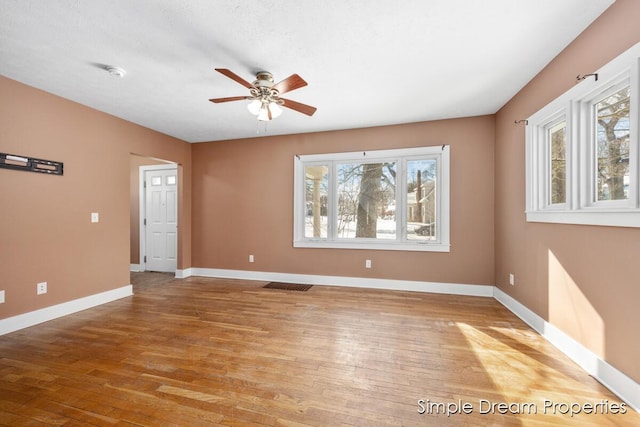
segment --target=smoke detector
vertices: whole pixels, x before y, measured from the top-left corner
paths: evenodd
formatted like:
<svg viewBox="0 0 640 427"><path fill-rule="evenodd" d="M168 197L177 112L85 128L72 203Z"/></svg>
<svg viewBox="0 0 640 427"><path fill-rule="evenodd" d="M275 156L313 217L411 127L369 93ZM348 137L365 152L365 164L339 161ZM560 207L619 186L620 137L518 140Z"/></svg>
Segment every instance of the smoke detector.
<svg viewBox="0 0 640 427"><path fill-rule="evenodd" d="M122 78L126 75L126 71L124 69L117 67L112 66L108 66L104 68L106 69L110 76Z"/></svg>

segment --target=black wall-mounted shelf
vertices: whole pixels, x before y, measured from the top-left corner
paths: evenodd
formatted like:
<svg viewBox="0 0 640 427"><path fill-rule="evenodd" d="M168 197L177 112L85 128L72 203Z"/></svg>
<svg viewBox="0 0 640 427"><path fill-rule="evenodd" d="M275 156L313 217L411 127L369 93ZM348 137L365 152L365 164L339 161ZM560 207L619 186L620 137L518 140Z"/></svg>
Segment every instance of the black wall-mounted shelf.
<svg viewBox="0 0 640 427"><path fill-rule="evenodd" d="M33 172L57 175L63 175L63 163L55 161L34 158L4 153L0 153L0 168Z"/></svg>

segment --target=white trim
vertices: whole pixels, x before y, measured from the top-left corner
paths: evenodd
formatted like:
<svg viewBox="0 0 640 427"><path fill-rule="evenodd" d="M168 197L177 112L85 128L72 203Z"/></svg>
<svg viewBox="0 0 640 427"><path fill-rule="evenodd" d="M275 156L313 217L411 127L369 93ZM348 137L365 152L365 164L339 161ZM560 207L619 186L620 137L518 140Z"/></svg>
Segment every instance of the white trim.
<svg viewBox="0 0 640 427"><path fill-rule="evenodd" d="M122 287L96 294L52 306L0 320L0 336L9 333L41 323L71 314L94 307L133 295L132 285L127 285Z"/></svg>
<svg viewBox="0 0 640 427"><path fill-rule="evenodd" d="M362 242L362 239L355 241L355 239L351 239L344 241L331 241L307 239L303 241L295 242L293 246L297 248L319 248L344 249L384 250L436 252L450 252L450 244L434 243L426 241L427 242L403 243L405 242L386 241L383 239L368 239L367 243Z"/></svg>
<svg viewBox="0 0 640 427"><path fill-rule="evenodd" d="M144 221L146 214L146 189L144 185L145 176L145 172L155 170L176 170L176 185L177 191L179 191L178 170L178 163L169 162L165 164L151 165L145 165L139 166L139 218L139 267L138 272L142 272L146 271L146 264L144 261L144 255L146 252L146 228ZM177 234L176 239L179 239L179 234ZM179 233L179 227L176 232Z"/></svg>
<svg viewBox="0 0 640 427"><path fill-rule="evenodd" d="M526 221L531 222L540 222L623 227L640 227L640 136L638 132L640 112L640 41L595 72L597 78L591 77L577 84L529 117L525 136L526 150L525 162L526 172ZM629 183L627 199L598 201L596 185L596 146L594 106L607 96L630 86L629 135ZM563 117L567 124L566 141L566 203L554 205L549 204L550 192L549 171L548 128Z"/></svg>
<svg viewBox="0 0 640 427"><path fill-rule="evenodd" d="M130 272L142 272L140 264L130 264Z"/></svg>
<svg viewBox="0 0 640 427"><path fill-rule="evenodd" d="M186 269L180 270L176 270L175 274L175 278L180 279L184 279L192 276L192 268L188 268Z"/></svg>
<svg viewBox="0 0 640 427"><path fill-rule="evenodd" d="M487 285L477 285L401 280L356 277L330 276L253 271L217 269L201 268L191 268L191 274L195 276L262 281L273 281L278 282L351 287L392 290L411 291L445 294L487 297L493 297L493 286Z"/></svg>
<svg viewBox="0 0 640 427"><path fill-rule="evenodd" d="M535 313L500 289L495 286L494 293L494 298L517 316L587 372L638 412L640 412L640 385L628 376L611 365L555 326L546 321Z"/></svg>
<svg viewBox="0 0 640 427"><path fill-rule="evenodd" d="M413 251L450 252L450 145L444 145L397 149L303 155L294 156L294 195L293 248L322 248ZM372 238L347 238L339 237L336 225L338 197L337 180L337 171L340 164L348 162L367 163L378 163L383 161L396 162L396 196L395 201L396 209L396 235L394 239ZM436 196L436 240L422 242L408 239L406 235L406 173L407 161L428 159L437 161L436 176L437 187ZM327 216L328 220L326 237L320 238L305 237L305 219L306 215L305 196L305 166L323 166L327 168L328 189Z"/></svg>
<svg viewBox="0 0 640 427"><path fill-rule="evenodd" d="M565 224L592 225L622 227L640 227L640 210L618 210L596 211L590 211L583 209L575 211L559 211L555 212L549 211L534 211L526 213L528 223L529 222L560 223Z"/></svg>

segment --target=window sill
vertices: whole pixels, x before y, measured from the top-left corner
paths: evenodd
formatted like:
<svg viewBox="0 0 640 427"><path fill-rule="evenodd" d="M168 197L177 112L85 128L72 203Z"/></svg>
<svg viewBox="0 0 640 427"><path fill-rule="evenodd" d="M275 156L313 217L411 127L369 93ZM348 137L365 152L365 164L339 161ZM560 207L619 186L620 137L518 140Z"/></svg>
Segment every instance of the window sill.
<svg viewBox="0 0 640 427"><path fill-rule="evenodd" d="M569 211L545 211L527 212L526 215L527 222L553 223L583 225L626 227L640 227L640 210L635 209L633 210L593 210Z"/></svg>
<svg viewBox="0 0 640 427"><path fill-rule="evenodd" d="M319 248L342 249L378 250L414 251L423 252L450 252L450 245L442 243L372 243L344 242L314 241L308 240L306 241L298 241L293 243L294 248Z"/></svg>

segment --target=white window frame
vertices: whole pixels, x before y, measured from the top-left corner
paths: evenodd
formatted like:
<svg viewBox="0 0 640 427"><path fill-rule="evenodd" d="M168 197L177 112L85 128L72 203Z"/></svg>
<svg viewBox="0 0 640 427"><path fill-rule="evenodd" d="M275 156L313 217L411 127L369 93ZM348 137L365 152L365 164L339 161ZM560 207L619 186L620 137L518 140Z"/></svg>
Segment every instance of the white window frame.
<svg viewBox="0 0 640 427"><path fill-rule="evenodd" d="M450 252L449 230L450 226L450 148L447 144L438 146L357 152L302 155L294 157L294 237L293 246L297 248L329 248L416 251ZM346 162L374 162L396 162L396 240L352 238L338 238L336 229L337 215L337 184L336 175L337 165ZM406 239L407 216L406 211L407 197L406 166L408 161L418 159L433 159L437 160L436 186L436 241L416 241ZM304 232L306 211L305 202L305 166L327 165L329 186L327 238L306 237Z"/></svg>
<svg viewBox="0 0 640 427"><path fill-rule="evenodd" d="M640 42L597 71L595 76L589 76L568 91L528 118L526 133L526 217L528 222L538 222L629 227L640 227L640 144L638 128L640 112L638 102L640 95ZM594 105L608 95L628 85L630 86L630 132L629 181L628 200L598 201L596 191L597 161L595 157L596 137L596 126L593 113ZM564 119L566 123L566 203L550 204L550 157L548 129Z"/></svg>

